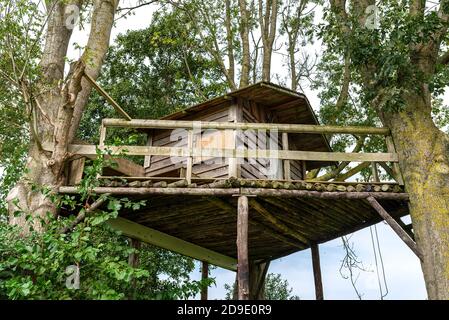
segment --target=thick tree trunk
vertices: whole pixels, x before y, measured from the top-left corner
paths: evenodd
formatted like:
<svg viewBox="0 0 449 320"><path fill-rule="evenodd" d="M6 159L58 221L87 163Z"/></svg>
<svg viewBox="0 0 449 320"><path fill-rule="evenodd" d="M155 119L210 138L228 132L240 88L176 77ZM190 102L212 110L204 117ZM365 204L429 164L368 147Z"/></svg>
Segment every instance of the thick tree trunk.
<svg viewBox="0 0 449 320"><path fill-rule="evenodd" d="M33 133L28 156L25 175L9 193L7 198L10 215L10 223L23 226L25 234L31 226L38 231L42 231L47 214L56 214L56 208L49 198L44 196L39 188L55 188L63 184L66 178L64 172L66 161L69 156L67 148L71 138L70 127L78 128L80 115L84 108L91 88L81 83L84 70L96 76L100 69L109 44L110 33L118 0L94 0L91 28L91 32L85 53L79 62L73 65L64 82L64 69L67 50L72 32L72 26L67 26L67 19L71 12L65 8L69 5L80 5L81 1L77 0L64 2L55 0L47 5L51 9L46 35L46 40L42 58L40 64L42 75L36 86L42 93L39 97L29 101L30 109L37 110L33 122L30 126ZM23 91L25 97L31 96L25 87ZM14 215L16 211L24 212L19 216ZM32 219L27 222L26 215L31 215ZM42 146L50 146L52 150L46 150Z"/></svg>
<svg viewBox="0 0 449 320"><path fill-rule="evenodd" d="M383 120L391 129L400 161L400 165L407 191L410 196L410 210L416 241L423 254L422 268L426 284L429 299L449 299L449 137L436 127L431 117L429 97L412 96L407 98L408 106L403 112L385 115Z"/></svg>

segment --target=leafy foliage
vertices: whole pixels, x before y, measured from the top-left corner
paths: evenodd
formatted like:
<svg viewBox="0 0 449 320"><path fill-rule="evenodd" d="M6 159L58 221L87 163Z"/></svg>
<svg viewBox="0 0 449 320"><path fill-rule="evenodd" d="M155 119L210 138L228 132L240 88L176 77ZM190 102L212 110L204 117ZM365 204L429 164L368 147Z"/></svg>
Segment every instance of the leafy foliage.
<svg viewBox="0 0 449 320"><path fill-rule="evenodd" d="M80 197L52 194L50 190L35 187L35 192L44 192L63 211L60 217L47 216L44 232L31 229L25 236L21 227L0 222L0 298L17 299L123 299L132 297L139 299L186 299L198 293L204 285L210 285L214 279L204 282L190 280L190 274L195 268L194 260L144 244L137 252L140 256L140 264L137 269L128 264L128 256L137 250L130 247L129 240L123 237L119 233L108 226L107 221L118 216L120 209L138 210L147 203L143 201L131 201L125 198L98 196L92 193L95 178L106 161L99 152L99 157L86 167L84 179L79 188ZM80 280L79 290L66 285L68 277L67 270L71 265L79 268ZM91 204L102 199L108 204L90 214L88 210ZM78 212L78 217L83 213L86 217L76 224L76 217L69 212ZM15 215L24 215L27 220L32 216L27 212L17 211ZM160 278L161 273L168 277Z"/></svg>

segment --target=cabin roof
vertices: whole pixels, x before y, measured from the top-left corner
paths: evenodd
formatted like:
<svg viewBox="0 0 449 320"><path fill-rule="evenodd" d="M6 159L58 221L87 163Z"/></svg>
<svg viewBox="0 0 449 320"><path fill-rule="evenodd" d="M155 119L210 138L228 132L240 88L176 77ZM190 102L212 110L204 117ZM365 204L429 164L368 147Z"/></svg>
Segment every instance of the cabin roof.
<svg viewBox="0 0 449 320"><path fill-rule="evenodd" d="M276 123L297 124L307 124L318 125L319 122L311 106L309 101L305 95L272 83L266 82L258 82L258 83L233 91L222 96L217 97L161 118L167 120L177 120L186 117L193 118L195 114L208 108L220 106L227 107L227 102L233 98L244 98L256 102L258 105L263 106L276 115ZM332 151L329 142L325 135L319 134L290 134L298 149L304 151L315 151L328 152ZM335 164L330 162L307 162L307 168L312 169Z"/></svg>

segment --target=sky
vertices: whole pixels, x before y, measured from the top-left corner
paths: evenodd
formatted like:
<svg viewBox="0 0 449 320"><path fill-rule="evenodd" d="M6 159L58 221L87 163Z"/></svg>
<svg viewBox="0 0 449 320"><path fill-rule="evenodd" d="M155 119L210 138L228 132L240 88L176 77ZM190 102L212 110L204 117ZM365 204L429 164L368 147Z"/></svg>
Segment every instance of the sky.
<svg viewBox="0 0 449 320"><path fill-rule="evenodd" d="M384 266L386 283L389 291L384 299L426 299L426 292L419 260L394 232L383 222L376 225ZM345 257L341 239L337 239L320 245L320 253L322 274L325 299L358 299L349 279L344 279L340 273L341 260ZM292 289L292 294L296 295L303 299L315 299L312 267L310 250L305 250L277 260L272 262L268 272L281 274L283 278L287 279ZM362 299L380 299L379 287L372 241L369 228L353 233L350 239L356 252L366 271L361 271L356 284L357 289L362 295ZM111 43L113 43L117 35L126 31L144 28L149 24L153 10L153 7L144 7L135 11L135 15L127 19L118 20L112 32ZM212 270L212 275L215 279L217 284L209 289L209 299L215 299L225 298L224 284L232 284L235 278L235 273L219 268ZM305 93L315 110L319 109L320 102L317 92L305 87ZM73 41L81 45L85 44L88 36L86 32L74 29ZM72 46L68 54L69 59L77 59L82 52ZM273 71L282 67L282 62L278 55L273 55ZM192 273L192 278L197 279L201 277L199 269ZM317 42L311 50L319 52L321 48ZM381 270L380 261L378 265Z"/></svg>

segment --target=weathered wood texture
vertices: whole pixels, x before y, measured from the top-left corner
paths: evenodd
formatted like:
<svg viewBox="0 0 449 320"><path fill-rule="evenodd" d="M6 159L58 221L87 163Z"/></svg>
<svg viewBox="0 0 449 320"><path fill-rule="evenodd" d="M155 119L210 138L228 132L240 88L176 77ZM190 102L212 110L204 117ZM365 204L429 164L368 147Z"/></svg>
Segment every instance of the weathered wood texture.
<svg viewBox="0 0 449 320"><path fill-rule="evenodd" d="M130 120L132 119L119 105L103 88L99 86L93 78L86 73L84 73L84 76L98 93L100 93L113 107L117 112L125 118L125 119Z"/></svg>
<svg viewBox="0 0 449 320"><path fill-rule="evenodd" d="M108 148L114 154L119 154L125 152L129 155L133 155L144 156L149 155L169 157L186 157L190 156L199 157L209 157L213 158L217 157L236 158L257 158L270 159L293 160L318 161L327 161L372 162L398 162L398 158L396 153L354 153L332 152L296 151L288 151L272 149L258 150L232 149L227 148L221 149L196 148L190 149L183 147L166 147L144 146L108 146ZM70 145L68 149L70 153L86 156L92 156L96 155L96 145ZM46 150L51 150L47 145Z"/></svg>
<svg viewBox="0 0 449 320"><path fill-rule="evenodd" d="M388 128L353 126L312 125L307 124L269 123L238 123L218 122L204 121L198 122L199 120L192 121L180 120L162 120L136 119L129 121L118 119L103 119L104 126L110 127L160 129L193 129L199 126L203 129L207 129L258 130L276 130L280 132L297 133L326 134L368 134L387 135L391 133Z"/></svg>
<svg viewBox="0 0 449 320"><path fill-rule="evenodd" d="M237 273L238 297L239 300L249 300L249 269L248 246L248 225L249 213L248 198L245 196L240 196L238 199L237 226L237 258L238 262Z"/></svg>
<svg viewBox="0 0 449 320"><path fill-rule="evenodd" d="M187 167L187 156L174 160L170 158L170 154L156 154L151 157L151 163L145 167L145 173L147 176L168 175L179 175L180 170ZM197 177L219 178L227 176L227 163L219 158L195 155L193 160L192 176ZM150 146L167 148L174 147L183 148L187 148L188 140L188 133L180 128L176 130L170 130L170 127L165 130L152 130L148 132L152 142ZM226 101L223 105L218 106L193 114L186 112L182 119L191 119L197 121L220 122L225 122L229 120L229 112L230 102ZM210 130L199 129L194 131L195 135L195 141L192 141L192 145L196 148L200 146L205 147L210 143L210 147L223 147L215 144L222 142L219 138L213 136L214 132ZM203 163L203 159L207 159L207 163ZM217 165L212 163L219 163Z"/></svg>
<svg viewBox="0 0 449 320"><path fill-rule="evenodd" d="M236 260L221 254L188 242L167 234L119 217L108 221L107 223L112 227L120 231L127 236L165 249L180 253L198 260L206 261L229 270L236 270Z"/></svg>
<svg viewBox="0 0 449 320"><path fill-rule="evenodd" d="M81 181L83 175L85 163L85 159L83 156L82 158L76 159L70 162L70 167L68 181L68 185L78 185Z"/></svg>
<svg viewBox="0 0 449 320"><path fill-rule="evenodd" d="M135 180L127 183L120 180L108 180L104 182L112 186L95 189L97 193L112 192L116 195L124 195L135 200L146 199L148 204L137 211L123 210L120 216L149 228L234 259L238 258L235 242L237 235L237 198L233 195L257 195L251 200L259 203L258 210L252 205L248 229L248 246L249 261L267 261L310 247L310 243L321 243L355 231L381 221L382 217L376 211L366 200L369 196L374 196L395 219L408 214L407 200L408 196L396 184L380 184L381 188L379 192L369 191L377 188L377 184L325 183L315 183L288 181L271 181L223 180L205 183L199 186L189 185L184 180L172 181L147 181ZM62 187L59 192L75 194L78 192L76 187ZM342 187L353 191L339 191Z"/></svg>
<svg viewBox="0 0 449 320"><path fill-rule="evenodd" d="M318 244L312 244L311 247L311 252L313 269L314 277L315 290L316 300L322 300L324 299L324 295L322 282L321 271L320 261L319 248Z"/></svg>
<svg viewBox="0 0 449 320"><path fill-rule="evenodd" d="M201 268L202 278L203 281L207 280L209 277L209 265L208 263L203 261L202 264ZM200 298L202 300L208 300L208 288L207 286L203 286L201 289L201 293Z"/></svg>
<svg viewBox="0 0 449 320"><path fill-rule="evenodd" d="M369 197L366 199L379 214L388 224L393 230L404 242L417 256L421 261L423 258L422 253L415 242L410 237L407 233L396 221L382 206L374 197Z"/></svg>

